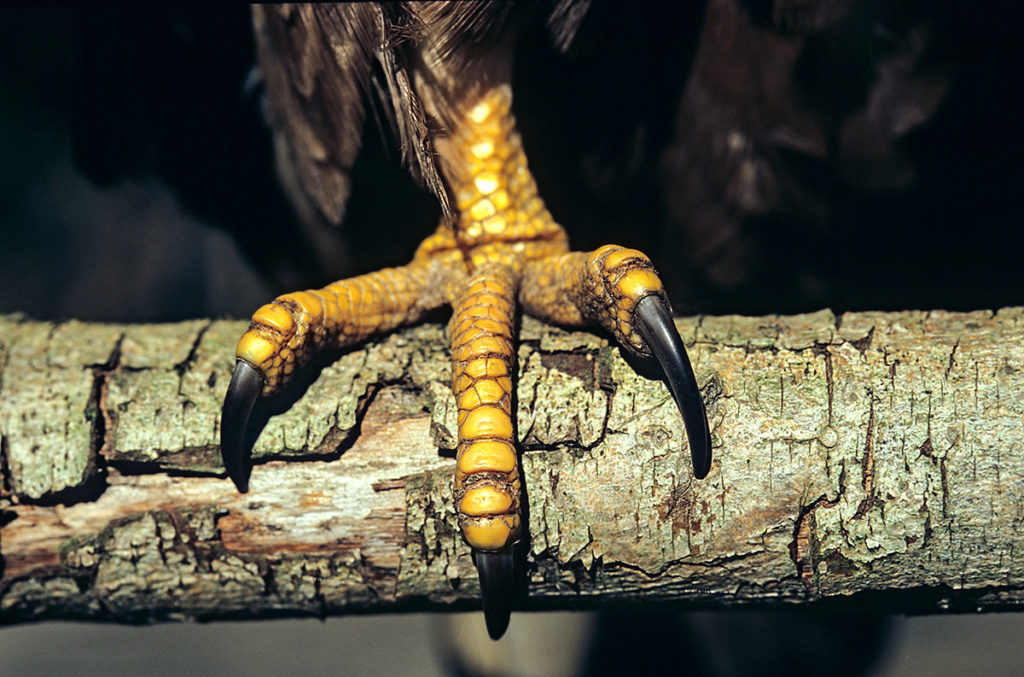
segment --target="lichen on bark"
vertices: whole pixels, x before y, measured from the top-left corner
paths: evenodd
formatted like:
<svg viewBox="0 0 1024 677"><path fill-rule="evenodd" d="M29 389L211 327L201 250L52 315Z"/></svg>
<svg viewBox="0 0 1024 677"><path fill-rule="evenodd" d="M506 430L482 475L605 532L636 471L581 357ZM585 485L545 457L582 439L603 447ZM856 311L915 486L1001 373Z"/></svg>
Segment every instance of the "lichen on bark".
<svg viewBox="0 0 1024 677"><path fill-rule="evenodd" d="M613 599L670 600L713 606L883 599L890 611L1017 607L1021 600L1024 542L1019 528L1024 512L1024 310L967 313L921 312L689 318L678 321L708 405L716 460L707 480L693 481L682 423L666 388L599 335L561 330L523 319L516 404L529 523L523 605L567 608ZM217 444L219 409L232 365L232 346L244 323L199 321L169 325L50 324L0 317L0 558L0 621L60 616L138 620L328 613L476 603L478 588L470 554L458 535L451 488L454 407L443 327L431 325L407 329L343 354L285 402L274 403L256 446L252 490L242 496L222 477Z"/></svg>

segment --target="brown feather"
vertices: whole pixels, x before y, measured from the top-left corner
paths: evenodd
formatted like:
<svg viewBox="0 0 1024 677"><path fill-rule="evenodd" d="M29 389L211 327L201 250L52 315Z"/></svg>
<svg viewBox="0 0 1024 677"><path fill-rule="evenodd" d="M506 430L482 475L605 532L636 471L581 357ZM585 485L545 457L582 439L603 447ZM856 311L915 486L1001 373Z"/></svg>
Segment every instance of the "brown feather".
<svg viewBox="0 0 1024 677"><path fill-rule="evenodd" d="M256 6L253 11L259 59L268 92L268 119L274 133L279 174L303 221L337 225L342 221L350 187L350 174L359 150L369 97L377 96L385 117L400 142L403 161L415 178L438 198L444 218L450 223L454 216L447 188L438 165L435 137L445 134L460 113L461 102L475 92L511 78L516 33L534 7L502 2L400 2L396 3L350 3L335 5ZM560 49L568 47L585 13L588 1L561 0L549 8L547 25Z"/></svg>
<svg viewBox="0 0 1024 677"><path fill-rule="evenodd" d="M304 222L320 221L335 225L342 220L350 186L350 173L359 149L365 116L365 95L371 76L372 54L365 46L375 33L374 16L371 5L344 5L254 6L253 13L259 63L266 82L268 122L275 136L275 146L279 175Z"/></svg>

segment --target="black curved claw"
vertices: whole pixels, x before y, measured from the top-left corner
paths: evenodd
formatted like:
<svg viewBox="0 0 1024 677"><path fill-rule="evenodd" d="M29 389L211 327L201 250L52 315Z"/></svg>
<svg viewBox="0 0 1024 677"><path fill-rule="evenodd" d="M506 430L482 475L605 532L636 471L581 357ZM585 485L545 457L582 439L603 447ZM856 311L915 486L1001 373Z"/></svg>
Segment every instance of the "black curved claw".
<svg viewBox="0 0 1024 677"><path fill-rule="evenodd" d="M474 551L475 561L480 582L485 620L489 636L494 640L500 639L508 627L511 611L511 604L514 588L514 560L512 548L496 552Z"/></svg>
<svg viewBox="0 0 1024 677"><path fill-rule="evenodd" d="M246 429L254 403L263 389L263 380L259 372L245 362L238 361L229 385L222 410L221 425L221 455L227 473L239 491L243 493L247 492L249 477L251 471L250 458L251 449L246 447Z"/></svg>
<svg viewBox="0 0 1024 677"><path fill-rule="evenodd" d="M672 320L667 303L660 296L650 295L645 297L638 303L635 316L640 333L663 369L669 386L683 419L689 443L695 478L702 479L707 475L710 469L712 458L709 427L702 397L685 348Z"/></svg>

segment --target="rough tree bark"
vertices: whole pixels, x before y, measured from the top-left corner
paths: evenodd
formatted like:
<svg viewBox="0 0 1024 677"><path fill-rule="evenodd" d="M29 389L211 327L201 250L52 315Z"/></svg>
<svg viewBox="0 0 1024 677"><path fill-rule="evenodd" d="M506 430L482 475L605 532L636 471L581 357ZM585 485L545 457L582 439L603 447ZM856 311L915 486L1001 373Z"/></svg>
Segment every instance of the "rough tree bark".
<svg viewBox="0 0 1024 677"><path fill-rule="evenodd" d="M679 601L701 606L845 601L895 611L1020 608L1024 595L1024 308L969 313L921 312L679 319L707 403L717 457L710 476L693 482L681 422L663 383L640 376L604 338L523 321L519 353L518 427L529 506L528 585L520 604L532 608L568 608L612 600ZM454 416L443 327L431 325L406 330L342 355L261 430L250 494L240 495L219 475L218 413L243 323L199 321L168 325L51 324L0 316L0 470L0 623L54 617L131 620L312 614L475 605L478 588L468 549L458 537L450 495Z"/></svg>

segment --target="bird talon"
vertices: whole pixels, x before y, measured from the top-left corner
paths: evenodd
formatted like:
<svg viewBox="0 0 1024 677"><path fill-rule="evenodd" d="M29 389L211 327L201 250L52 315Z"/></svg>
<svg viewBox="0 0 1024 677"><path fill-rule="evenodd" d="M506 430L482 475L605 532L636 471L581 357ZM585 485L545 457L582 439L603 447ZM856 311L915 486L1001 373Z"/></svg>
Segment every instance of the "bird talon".
<svg viewBox="0 0 1024 677"><path fill-rule="evenodd" d="M510 547L500 551L484 551L474 550L474 558L479 576L485 621L489 636L494 640L499 640L508 627L511 611L511 605L514 588L514 560L513 551Z"/></svg>
<svg viewBox="0 0 1024 677"><path fill-rule="evenodd" d="M257 370L245 362L238 361L226 394L221 416L221 452L223 463L228 475L241 493L247 492L249 477L251 471L250 456L251 450L245 446L247 425L255 402L264 387L263 378Z"/></svg>
<svg viewBox="0 0 1024 677"><path fill-rule="evenodd" d="M695 478L702 479L707 475L710 469L712 457L709 429L702 396L684 346L672 320L666 301L657 295L648 295L639 301L636 308L635 319L638 330L665 373L666 379L683 419L690 448Z"/></svg>

